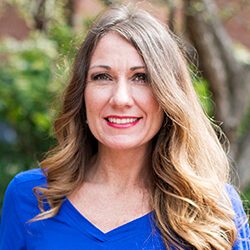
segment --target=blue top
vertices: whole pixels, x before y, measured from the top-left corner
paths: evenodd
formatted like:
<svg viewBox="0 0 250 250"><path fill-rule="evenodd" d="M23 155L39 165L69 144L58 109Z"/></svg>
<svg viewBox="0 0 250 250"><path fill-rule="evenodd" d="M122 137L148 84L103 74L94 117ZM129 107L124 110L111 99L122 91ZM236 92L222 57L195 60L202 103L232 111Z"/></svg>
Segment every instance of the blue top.
<svg viewBox="0 0 250 250"><path fill-rule="evenodd" d="M33 193L32 188L39 185L46 184L46 180L40 169L34 169L19 174L12 180L7 189L4 202L0 235L0 250L60 250L64 249L71 250L81 250L85 249L92 250L151 250L155 249L160 250L165 250L159 231L153 223L153 212L147 214L141 217L116 228L105 234L89 221L72 205L68 199L65 200L59 212L55 217L35 222L29 223L28 221L40 212L37 205L37 201ZM238 230L238 238L232 250L250 250L250 236L248 223L242 223L242 219L246 220L246 216L239 197L233 187L228 185L227 188L236 215L235 220Z"/></svg>

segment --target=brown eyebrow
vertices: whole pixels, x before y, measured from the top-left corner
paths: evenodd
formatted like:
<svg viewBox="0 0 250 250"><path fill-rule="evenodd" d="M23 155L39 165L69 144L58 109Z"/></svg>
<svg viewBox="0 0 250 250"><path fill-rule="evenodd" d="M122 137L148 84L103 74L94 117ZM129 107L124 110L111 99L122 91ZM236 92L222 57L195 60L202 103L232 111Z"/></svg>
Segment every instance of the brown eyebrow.
<svg viewBox="0 0 250 250"><path fill-rule="evenodd" d="M89 68L89 69L96 68L100 68L98 67L103 68L104 68L108 70L112 69L111 68L110 66L106 65L94 65ZM133 66L135 67L131 67L130 70L133 71L137 70L138 69L144 69L147 67L143 66Z"/></svg>
<svg viewBox="0 0 250 250"><path fill-rule="evenodd" d="M94 65L89 68L89 69L96 68L100 68L98 67L104 68L109 70L112 68L110 66L104 65Z"/></svg>
<svg viewBox="0 0 250 250"><path fill-rule="evenodd" d="M145 69L147 67L143 66L134 66L136 67L131 67L130 70L134 71L138 69Z"/></svg>

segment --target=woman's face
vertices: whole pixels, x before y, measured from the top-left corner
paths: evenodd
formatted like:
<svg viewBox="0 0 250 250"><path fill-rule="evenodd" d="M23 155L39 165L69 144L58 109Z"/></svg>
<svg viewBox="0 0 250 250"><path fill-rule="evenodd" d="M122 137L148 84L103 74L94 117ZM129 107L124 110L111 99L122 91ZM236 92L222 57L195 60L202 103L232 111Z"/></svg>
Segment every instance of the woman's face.
<svg viewBox="0 0 250 250"><path fill-rule="evenodd" d="M117 34L112 32L107 34L99 41L90 61L90 66L87 77L87 83L85 91L85 101L88 125L92 133L99 142L99 146L105 146L114 149L129 149L136 148L147 145L159 130L162 124L163 118L163 112L160 107L153 94L150 86L147 80L147 74L144 62L134 47L127 41Z"/></svg>

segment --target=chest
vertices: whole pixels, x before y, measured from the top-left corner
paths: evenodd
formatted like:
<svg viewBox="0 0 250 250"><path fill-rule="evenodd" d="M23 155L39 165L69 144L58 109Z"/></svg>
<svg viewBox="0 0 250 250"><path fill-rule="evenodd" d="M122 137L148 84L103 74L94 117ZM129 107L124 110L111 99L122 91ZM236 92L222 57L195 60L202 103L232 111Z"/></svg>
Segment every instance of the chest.
<svg viewBox="0 0 250 250"><path fill-rule="evenodd" d="M55 250L63 249L72 250L88 249L89 250L100 250L102 249L113 250L117 249L122 250L128 249L133 250L150 250L154 249L161 250L166 250L161 239L159 231L155 228L150 213L139 218L105 233L100 230L77 211L70 202L66 200L58 215L53 218L33 223L26 228L27 240L27 250L40 250L44 249Z"/></svg>
<svg viewBox="0 0 250 250"><path fill-rule="evenodd" d="M120 192L122 193L103 192L100 190L95 190L87 188L85 192L80 192L72 195L69 199L71 203L78 211L82 215L103 232L108 232L116 228L139 218L147 214L152 210L149 204L149 198L146 194L135 191L132 193Z"/></svg>

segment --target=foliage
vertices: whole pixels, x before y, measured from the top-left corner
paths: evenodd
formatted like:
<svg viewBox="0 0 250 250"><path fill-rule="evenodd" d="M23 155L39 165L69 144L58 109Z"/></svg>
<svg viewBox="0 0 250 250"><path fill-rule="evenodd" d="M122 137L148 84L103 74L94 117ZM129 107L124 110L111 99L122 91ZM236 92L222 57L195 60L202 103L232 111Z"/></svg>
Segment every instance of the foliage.
<svg viewBox="0 0 250 250"><path fill-rule="evenodd" d="M0 154L1 161L0 165L1 169L1 176L8 176L8 178L3 180L0 184L5 186L10 177L18 171L28 168L31 161L36 159L36 155L46 150L49 144L49 140L44 138L48 137L50 125L50 116L47 112L48 108L48 102L52 95L48 84L52 77L51 72L52 60L56 53L54 45L41 37L38 37L20 44L12 40L8 40L1 45L1 53L4 57L0 64L0 113L1 121L7 128L11 128L16 135L14 139L1 142L3 150L1 150ZM16 164L20 164L18 168Z"/></svg>
<svg viewBox="0 0 250 250"><path fill-rule="evenodd" d="M0 84L0 126L2 130L0 134L0 207L1 207L4 191L9 181L17 173L23 170L38 166L37 162L42 159L43 155L54 143L54 139L52 135L52 121L56 114L56 106L55 97L59 96L68 77L70 65L75 51L77 47L77 37L72 29L66 26L53 26L46 35L40 32L33 32L27 40L20 42L10 39L6 39L0 43Z"/></svg>
<svg viewBox="0 0 250 250"><path fill-rule="evenodd" d="M43 20L46 24L46 28L49 28L54 25L64 25L66 21L66 15L65 11L68 0L46 0L40 1L34 0L36 1L22 0L5 0L4 2L12 6L15 6L18 10L19 14L23 17L30 27L35 28L35 21L37 16L42 17ZM43 8L44 6L43 11L39 8L42 4Z"/></svg>
<svg viewBox="0 0 250 250"><path fill-rule="evenodd" d="M213 108L212 99L212 95L210 91L208 86L208 82L203 78L202 77L198 77L193 79L193 84L197 94L199 96L201 104L204 110L208 116L212 117L213 115Z"/></svg>

